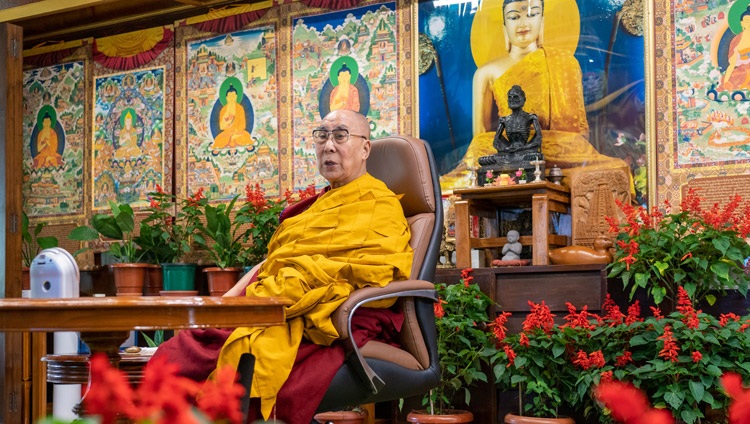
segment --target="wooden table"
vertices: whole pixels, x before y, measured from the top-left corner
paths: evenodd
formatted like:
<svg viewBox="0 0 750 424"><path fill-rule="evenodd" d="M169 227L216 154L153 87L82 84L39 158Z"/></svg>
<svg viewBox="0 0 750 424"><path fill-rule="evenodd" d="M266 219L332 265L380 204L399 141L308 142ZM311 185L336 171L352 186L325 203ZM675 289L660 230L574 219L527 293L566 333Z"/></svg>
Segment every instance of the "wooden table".
<svg viewBox="0 0 750 424"><path fill-rule="evenodd" d="M568 245L569 237L549 233L549 212L569 213L570 201L570 192L567 187L546 181L542 182L510 185L459 189L454 190L454 194L459 195L462 199L455 202L456 268L471 267L471 248L477 249L501 247L508 241L505 237L493 237L483 238L471 236L471 216L479 216L497 219L499 208L521 208L530 207L532 210L533 236L521 236L520 243L532 246L532 265L547 265L549 248Z"/></svg>
<svg viewBox="0 0 750 424"><path fill-rule="evenodd" d="M211 297L176 297L135 296L125 297L46 299L24 299L14 298L0 299L0 332L29 332L80 331L82 340L88 345L92 352L105 352L116 363L120 360L119 347L128 337L130 330L182 329L215 327L262 326L278 325L285 322L285 306L292 304L291 300L284 298ZM36 387L32 402L34 420L44 417L46 412L46 370L39 364L34 375L32 387Z"/></svg>

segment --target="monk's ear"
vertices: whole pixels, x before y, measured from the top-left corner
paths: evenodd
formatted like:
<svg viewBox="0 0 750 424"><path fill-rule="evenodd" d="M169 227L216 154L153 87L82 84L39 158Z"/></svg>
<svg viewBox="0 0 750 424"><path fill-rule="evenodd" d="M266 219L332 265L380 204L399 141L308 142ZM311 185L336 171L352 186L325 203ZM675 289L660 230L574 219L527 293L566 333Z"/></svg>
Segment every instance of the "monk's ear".
<svg viewBox="0 0 750 424"><path fill-rule="evenodd" d="M364 139L362 147L363 151L363 159L366 160L369 156L371 149L371 141L368 139Z"/></svg>

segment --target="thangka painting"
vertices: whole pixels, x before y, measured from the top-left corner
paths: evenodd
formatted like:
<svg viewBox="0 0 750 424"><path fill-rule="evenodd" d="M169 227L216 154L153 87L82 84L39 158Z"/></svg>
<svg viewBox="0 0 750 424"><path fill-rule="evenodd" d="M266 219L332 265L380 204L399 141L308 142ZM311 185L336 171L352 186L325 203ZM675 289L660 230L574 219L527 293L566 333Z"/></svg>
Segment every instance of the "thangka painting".
<svg viewBox="0 0 750 424"><path fill-rule="evenodd" d="M185 68L187 116L183 125L187 125L187 145L185 165L188 193L204 187L212 200L227 200L238 194L243 194L245 185L259 183L269 196L279 196L279 169L276 35L275 26L264 26L208 38L188 41L185 48L187 61Z"/></svg>
<svg viewBox="0 0 750 424"><path fill-rule="evenodd" d="M157 67L95 77L94 82L92 175L93 193L93 211L109 211L109 201L129 204L135 208L148 206L147 194L156 190L157 184L164 187L165 173L164 140L165 126L165 67Z"/></svg>
<svg viewBox="0 0 750 424"><path fill-rule="evenodd" d="M509 86L519 84L526 93L526 110L538 115L543 131L542 150L548 163L563 162L568 166L609 163L630 169L638 203L647 204L648 160L646 121L643 0L517 0L504 4L503 0L459 1L433 0L418 3L419 71L419 136L430 143L437 160L444 192L472 185L479 156L497 153L492 144L500 110L507 110Z"/></svg>
<svg viewBox="0 0 750 424"><path fill-rule="evenodd" d="M398 18L395 2L370 5L348 10L314 15L299 16L292 20L292 113L293 127L292 138L294 146L293 187L302 188L313 182L322 187L324 182L317 172L314 143L310 135L327 113L339 109L357 110L369 119L372 139L398 133L400 129L400 81L399 56Z"/></svg>
<svg viewBox="0 0 750 424"><path fill-rule="evenodd" d="M79 215L83 213L83 181L85 130L84 108L85 104L85 85L84 62L78 61L29 70L23 74L23 177L24 209L28 216L41 218L63 215Z"/></svg>
<svg viewBox="0 0 750 424"><path fill-rule="evenodd" d="M675 162L676 168L685 167L745 163L750 160L750 0L696 0L687 2L673 2L674 30L674 73L677 117Z"/></svg>
<svg viewBox="0 0 750 424"><path fill-rule="evenodd" d="M658 204L668 201L677 205L681 200L685 186L715 186L716 182L729 176L748 175L750 157L750 57L746 54L750 45L750 0L694 0L687 2L678 2L671 0L655 0L654 5L654 82L655 114L654 125L658 143L656 153ZM727 178L727 183L720 186L720 190L705 190L700 194L711 201L723 202L730 194L727 190L740 192L746 188L739 178Z"/></svg>

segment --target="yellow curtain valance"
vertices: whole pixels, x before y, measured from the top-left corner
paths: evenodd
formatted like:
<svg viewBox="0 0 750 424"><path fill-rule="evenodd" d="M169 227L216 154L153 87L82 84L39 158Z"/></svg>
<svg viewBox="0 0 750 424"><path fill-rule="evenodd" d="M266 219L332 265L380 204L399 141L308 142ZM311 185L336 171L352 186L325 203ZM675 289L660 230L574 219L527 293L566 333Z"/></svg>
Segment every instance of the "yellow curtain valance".
<svg viewBox="0 0 750 424"><path fill-rule="evenodd" d="M129 57L149 51L164 39L164 35L165 27L154 28L110 36L96 39L97 49L106 56L113 57Z"/></svg>
<svg viewBox="0 0 750 424"><path fill-rule="evenodd" d="M222 8L212 9L207 14L191 17L186 19L184 24L193 25L204 22L223 18L240 14L266 9L273 6L273 0L268 0L250 4L230 5Z"/></svg>

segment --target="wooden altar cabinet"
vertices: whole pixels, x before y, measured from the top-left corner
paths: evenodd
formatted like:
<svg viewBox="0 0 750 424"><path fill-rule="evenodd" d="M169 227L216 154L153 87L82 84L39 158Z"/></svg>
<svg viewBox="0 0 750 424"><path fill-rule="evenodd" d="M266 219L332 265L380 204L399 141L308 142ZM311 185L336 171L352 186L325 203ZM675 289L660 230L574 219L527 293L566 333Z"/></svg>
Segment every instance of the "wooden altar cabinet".
<svg viewBox="0 0 750 424"><path fill-rule="evenodd" d="M532 208L532 236L521 236L520 241L523 246L532 246L532 265L545 265L549 263L548 256L549 248L569 245L569 237L550 233L550 212L568 214L570 205L570 192L567 187L546 181L521 184L457 189L453 192L462 198L455 202L455 234L456 268L471 267L471 249L502 247L507 241L506 237L492 237L484 238L472 236L471 216L491 218L498 222L499 210L503 208Z"/></svg>

